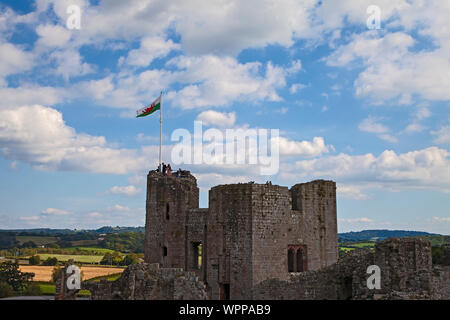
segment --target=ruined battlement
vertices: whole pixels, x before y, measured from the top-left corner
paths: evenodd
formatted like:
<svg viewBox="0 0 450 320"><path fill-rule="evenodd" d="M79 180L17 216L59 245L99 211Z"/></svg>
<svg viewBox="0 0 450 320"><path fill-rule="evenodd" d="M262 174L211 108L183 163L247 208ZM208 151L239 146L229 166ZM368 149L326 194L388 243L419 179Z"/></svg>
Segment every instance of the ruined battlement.
<svg viewBox="0 0 450 320"><path fill-rule="evenodd" d="M195 272L208 285L209 295L213 298L251 299L251 289L255 284L272 277L287 279L291 273L318 269L335 263L338 256L337 239L336 188L335 182L320 180L298 184L290 188L271 184L243 183L219 185L209 189L209 207L205 209L198 209L198 189L195 177L185 170L180 178L175 175L165 176L157 172L150 172L147 181L147 199L145 263L159 263L165 268L182 268L187 271Z"/></svg>
<svg viewBox="0 0 450 320"><path fill-rule="evenodd" d="M185 170L180 178L176 175L165 176L157 172L149 172L147 182L145 252L145 262L128 267L119 279L113 282L85 283L83 287L91 290L93 299L316 299L450 299L450 246L443 248L443 265L432 266L430 242L418 238L388 239L377 243L374 250L358 249L338 260L337 229L336 183L332 181L320 180L297 184L290 188L271 184L242 183L215 186L209 190L209 208L198 208L198 190L196 178ZM367 287L367 267L377 265L381 271L381 288L373 290Z"/></svg>

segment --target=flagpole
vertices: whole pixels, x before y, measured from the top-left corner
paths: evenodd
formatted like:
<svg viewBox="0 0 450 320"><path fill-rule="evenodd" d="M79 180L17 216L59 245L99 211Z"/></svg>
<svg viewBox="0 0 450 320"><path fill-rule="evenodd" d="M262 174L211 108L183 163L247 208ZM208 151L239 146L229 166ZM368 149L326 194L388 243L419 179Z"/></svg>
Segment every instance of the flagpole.
<svg viewBox="0 0 450 320"><path fill-rule="evenodd" d="M162 165L162 152L161 154L162 148L162 92L161 90L160 97L160 143L159 154L159 158L160 172L164 171L163 170Z"/></svg>

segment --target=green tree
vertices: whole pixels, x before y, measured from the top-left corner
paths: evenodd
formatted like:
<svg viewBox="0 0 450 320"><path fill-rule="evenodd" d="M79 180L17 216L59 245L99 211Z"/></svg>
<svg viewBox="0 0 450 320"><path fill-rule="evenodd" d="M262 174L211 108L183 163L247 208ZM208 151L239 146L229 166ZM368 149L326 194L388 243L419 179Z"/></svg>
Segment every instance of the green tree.
<svg viewBox="0 0 450 320"><path fill-rule="evenodd" d="M8 283L4 282L0 282L0 298L4 298L9 297L14 295L14 292L12 288Z"/></svg>
<svg viewBox="0 0 450 320"><path fill-rule="evenodd" d="M120 265L122 262L122 257L117 252L111 253L109 253L109 252L105 254L100 263L100 264L105 265Z"/></svg>
<svg viewBox="0 0 450 320"><path fill-rule="evenodd" d="M23 293L23 295L28 296L38 296L42 294L42 292L40 286L36 283L29 283Z"/></svg>
<svg viewBox="0 0 450 320"><path fill-rule="evenodd" d="M136 264L138 262L138 258L136 254L132 253L125 256L121 264L125 266L128 266L132 264Z"/></svg>
<svg viewBox="0 0 450 320"><path fill-rule="evenodd" d="M40 256L38 255L34 255L30 257L29 260L29 264L32 265L39 265L40 263Z"/></svg>
<svg viewBox="0 0 450 320"><path fill-rule="evenodd" d="M0 282L5 282L11 286L14 291L19 292L23 290L27 285L29 281L31 281L34 276L34 273L24 273L19 270L19 264L16 262L5 262L0 264Z"/></svg>
<svg viewBox="0 0 450 320"><path fill-rule="evenodd" d="M31 241L26 241L28 242L24 242L21 247L22 248L37 248L37 246L35 242Z"/></svg>
<svg viewBox="0 0 450 320"><path fill-rule="evenodd" d="M58 259L55 257L50 257L46 259L42 264L45 266L56 266L58 263Z"/></svg>
<svg viewBox="0 0 450 320"><path fill-rule="evenodd" d="M57 279L61 277L62 268L58 266L56 266L53 268L52 275L52 282L55 283L56 283Z"/></svg>

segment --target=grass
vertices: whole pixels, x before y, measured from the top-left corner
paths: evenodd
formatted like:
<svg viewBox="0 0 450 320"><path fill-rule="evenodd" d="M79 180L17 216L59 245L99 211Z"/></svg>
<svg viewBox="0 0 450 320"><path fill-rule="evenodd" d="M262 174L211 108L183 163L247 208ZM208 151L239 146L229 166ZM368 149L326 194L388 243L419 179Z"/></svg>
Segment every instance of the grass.
<svg viewBox="0 0 450 320"><path fill-rule="evenodd" d="M93 246L97 245L99 241L97 240L75 240L77 241L72 241L70 242L72 246Z"/></svg>
<svg viewBox="0 0 450 320"><path fill-rule="evenodd" d="M56 257L59 261L65 262L70 260L71 259L75 261L73 262L86 263L98 263L102 260L103 256L101 255L73 255L53 254L38 254L40 257L41 261L44 261L50 258Z"/></svg>
<svg viewBox="0 0 450 320"><path fill-rule="evenodd" d="M55 284L51 282L39 281L38 282L34 282L39 285L41 292L42 295L50 295L52 296L56 294L56 288ZM94 281L96 282L105 279L108 281L114 281L118 279L121 275L121 273L114 273L116 274L112 274L104 276L100 276L93 278L92 278L87 281ZM90 297L91 293L87 290L81 290L77 293L77 297Z"/></svg>
<svg viewBox="0 0 450 320"><path fill-rule="evenodd" d="M57 242L58 240L59 239L55 237L39 236L16 236L16 240L20 243L18 244L21 245L26 242L31 241L32 241L37 245L39 246Z"/></svg>
<svg viewBox="0 0 450 320"><path fill-rule="evenodd" d="M347 243L346 246L349 247L363 248L367 247L372 248L376 245L375 244L374 242L363 242L359 243Z"/></svg>
<svg viewBox="0 0 450 320"><path fill-rule="evenodd" d="M115 251L110 249L94 247L87 247L80 246L76 247L66 248L63 250L69 250L73 251L80 250L89 252L93 254L94 255L103 255L107 253L114 253ZM120 252L117 253L121 254Z"/></svg>
<svg viewBox="0 0 450 320"><path fill-rule="evenodd" d="M54 295L56 292L56 285L50 282L38 281L40 282L36 282L40 287L41 291L43 295Z"/></svg>
<svg viewBox="0 0 450 320"><path fill-rule="evenodd" d="M103 279L105 279L109 281L114 281L118 279L123 274L121 273L115 273L117 274L112 274L105 276L101 276L89 279L88 281L98 282L102 280Z"/></svg>
<svg viewBox="0 0 450 320"><path fill-rule="evenodd" d="M375 245L375 243L373 242L347 242L339 245L339 250L341 251L348 252L358 248L366 248L373 249Z"/></svg>

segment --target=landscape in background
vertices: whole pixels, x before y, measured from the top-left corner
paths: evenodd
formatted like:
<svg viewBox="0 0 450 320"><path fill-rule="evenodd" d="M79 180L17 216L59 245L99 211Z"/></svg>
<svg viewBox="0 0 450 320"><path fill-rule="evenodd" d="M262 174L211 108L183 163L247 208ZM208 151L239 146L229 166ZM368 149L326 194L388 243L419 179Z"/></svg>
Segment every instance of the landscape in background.
<svg viewBox="0 0 450 320"><path fill-rule="evenodd" d="M81 266L82 280L97 281L104 279L111 281L117 280L126 266L143 261L144 253L144 227L111 227L107 226L94 230L44 229L0 230L0 262L18 262L20 272L35 274L32 279L34 290L25 290L22 294L55 296L55 278L62 265L72 259L77 265ZM414 231L388 230L365 230L357 232L338 233L339 256L343 256L354 249L365 248L373 249L376 242L394 237L417 237L431 241L433 263L440 264L442 245L450 243L450 235L443 235ZM78 293L78 297L90 297L90 291L82 290ZM0 286L0 298L9 296ZM19 294L10 291L9 295Z"/></svg>

